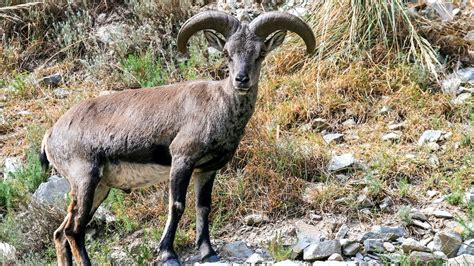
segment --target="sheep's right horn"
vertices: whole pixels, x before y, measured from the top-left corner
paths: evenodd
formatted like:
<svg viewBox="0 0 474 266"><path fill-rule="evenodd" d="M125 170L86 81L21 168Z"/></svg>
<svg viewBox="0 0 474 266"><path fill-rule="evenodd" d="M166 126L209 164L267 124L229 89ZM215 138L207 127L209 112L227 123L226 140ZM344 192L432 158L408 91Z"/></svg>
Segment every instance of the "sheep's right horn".
<svg viewBox="0 0 474 266"><path fill-rule="evenodd" d="M234 17L224 12L216 11L207 11L198 14L194 16L187 20L181 28L178 34L177 41L178 50L182 53L186 53L187 51L186 45L190 37L197 32L202 30L209 29L215 30L223 35L227 38L231 36L240 26L240 22Z"/></svg>

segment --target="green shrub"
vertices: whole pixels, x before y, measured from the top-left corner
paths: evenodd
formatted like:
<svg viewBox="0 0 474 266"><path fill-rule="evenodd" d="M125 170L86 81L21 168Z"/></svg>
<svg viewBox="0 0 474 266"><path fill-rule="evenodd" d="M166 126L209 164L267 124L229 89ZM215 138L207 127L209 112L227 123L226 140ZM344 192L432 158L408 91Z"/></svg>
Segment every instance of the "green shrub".
<svg viewBox="0 0 474 266"><path fill-rule="evenodd" d="M141 87L152 87L165 84L168 78L168 74L163 69L159 58L154 59L154 56L149 52L142 55L138 54L132 54L128 55L125 59L121 60L121 66L124 73L123 79L126 84L133 87L138 85Z"/></svg>

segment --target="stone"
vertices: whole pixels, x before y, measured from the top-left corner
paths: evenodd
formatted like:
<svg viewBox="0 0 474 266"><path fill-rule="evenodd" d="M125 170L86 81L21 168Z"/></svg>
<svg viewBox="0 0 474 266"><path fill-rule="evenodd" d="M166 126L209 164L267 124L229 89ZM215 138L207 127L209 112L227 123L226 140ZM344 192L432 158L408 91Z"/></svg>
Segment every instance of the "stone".
<svg viewBox="0 0 474 266"><path fill-rule="evenodd" d="M386 210L391 206L393 205L393 202L390 197L385 197L379 205L380 209L382 210Z"/></svg>
<svg viewBox="0 0 474 266"><path fill-rule="evenodd" d="M389 130L400 130L406 126L406 122L399 122L401 123L391 124L390 124L387 126Z"/></svg>
<svg viewBox="0 0 474 266"><path fill-rule="evenodd" d="M337 133L333 133L335 134L327 134L323 136L324 141L328 144L329 144L334 141L335 143L339 142L343 140L343 134Z"/></svg>
<svg viewBox="0 0 474 266"><path fill-rule="evenodd" d="M465 201L468 203L474 203L474 190L472 190L465 193Z"/></svg>
<svg viewBox="0 0 474 266"><path fill-rule="evenodd" d="M50 75L42 78L41 81L44 84L50 86L57 86L61 82L62 78L61 74L57 73Z"/></svg>
<svg viewBox="0 0 474 266"><path fill-rule="evenodd" d="M310 215L310 219L313 220L317 221L321 221L323 218L322 216L314 213L311 213Z"/></svg>
<svg viewBox="0 0 474 266"><path fill-rule="evenodd" d="M457 253L457 256L460 256L466 254L470 255L474 255L474 239L471 239L464 241L459 249Z"/></svg>
<svg viewBox="0 0 474 266"><path fill-rule="evenodd" d="M461 266L474 265L474 255L464 254L465 255L457 256L458 257L448 259L446 266Z"/></svg>
<svg viewBox="0 0 474 266"><path fill-rule="evenodd" d="M343 245L342 250L343 255L348 256L353 256L359 252L361 246L360 246L359 242L351 241L353 242L348 242L347 244Z"/></svg>
<svg viewBox="0 0 474 266"><path fill-rule="evenodd" d="M435 217L440 218L450 219L453 218L453 215L447 211L441 210L437 210L432 213Z"/></svg>
<svg viewBox="0 0 474 266"><path fill-rule="evenodd" d="M337 156L333 156L330 161L328 166L328 170L334 172L344 170L352 166L356 163L356 160L353 154L348 153Z"/></svg>
<svg viewBox="0 0 474 266"><path fill-rule="evenodd" d="M113 265L131 265L136 262L135 261L133 258L129 257L129 255L125 251L120 248L116 247L115 249L114 247L110 254L110 261L112 264Z"/></svg>
<svg viewBox="0 0 474 266"><path fill-rule="evenodd" d="M441 88L444 93L452 95L455 95L459 88L463 82L463 81L459 76L454 73L449 75L448 74L447 78L441 81Z"/></svg>
<svg viewBox="0 0 474 266"><path fill-rule="evenodd" d="M295 259L299 257L304 254L303 253L304 249L308 247L313 242L304 239L300 239L292 248L291 258Z"/></svg>
<svg viewBox="0 0 474 266"><path fill-rule="evenodd" d="M428 159L428 162L431 167L435 168L439 167L440 163L438 156L434 155L436 154L431 154ZM439 145L435 143L430 143L427 145L434 144Z"/></svg>
<svg viewBox="0 0 474 266"><path fill-rule="evenodd" d="M0 264L7 263L4 265L10 265L8 264L13 263L12 265L13 265L17 258L16 257L16 248L8 243L0 242Z"/></svg>
<svg viewBox="0 0 474 266"><path fill-rule="evenodd" d="M346 236L349 231L349 227L345 224L343 224L339 229L337 233L336 234L335 239L339 239L338 240L342 239Z"/></svg>
<svg viewBox="0 0 474 266"><path fill-rule="evenodd" d="M420 146L426 143L435 142L437 142L441 137L444 132L440 130L425 130L422 135L419 139L418 141L418 145Z"/></svg>
<svg viewBox="0 0 474 266"><path fill-rule="evenodd" d="M22 166L22 162L20 157L7 157L4 162L4 171L3 169L5 179L13 178L14 177L14 173L18 171Z"/></svg>
<svg viewBox="0 0 474 266"><path fill-rule="evenodd" d="M49 177L46 182L41 183L33 195L33 199L37 202L48 206L58 208L56 209L64 210L66 206L66 195L70 189L69 183L66 179L56 175Z"/></svg>
<svg viewBox="0 0 474 266"><path fill-rule="evenodd" d="M419 242L412 238L408 238L402 243L401 248L403 251L403 252L407 254L413 251L428 252L430 252L430 249L420 244Z"/></svg>
<svg viewBox="0 0 474 266"><path fill-rule="evenodd" d="M387 106L383 106L379 111L379 114L385 114L391 111L391 108Z"/></svg>
<svg viewBox="0 0 474 266"><path fill-rule="evenodd" d="M326 240L328 241L324 241L316 243L311 244L311 245L304 249L303 255L303 259L306 260L312 260L325 259L332 255L332 254L336 253L340 254L341 252L341 246L339 240Z"/></svg>
<svg viewBox="0 0 474 266"><path fill-rule="evenodd" d="M433 254L436 258L441 260L446 261L448 260L448 258L443 252L439 251L434 251Z"/></svg>
<svg viewBox="0 0 474 266"><path fill-rule="evenodd" d="M400 133L402 132L391 132L386 134L385 134L380 138L384 141L396 141L400 140L402 134Z"/></svg>
<svg viewBox="0 0 474 266"><path fill-rule="evenodd" d="M460 105L466 103L471 97L472 96L471 93L461 93L454 99L452 101L453 104Z"/></svg>
<svg viewBox="0 0 474 266"><path fill-rule="evenodd" d="M310 225L302 221L297 221L295 224L296 231L298 240L303 240L309 242L319 242L321 239L321 235L318 228L312 225Z"/></svg>
<svg viewBox="0 0 474 266"><path fill-rule="evenodd" d="M99 27L96 31L95 34L96 38L105 44L109 45L113 45L119 43L124 40L128 40L131 32L132 30L129 25L123 24L110 24Z"/></svg>
<svg viewBox="0 0 474 266"><path fill-rule="evenodd" d="M474 80L474 67L466 67L468 68L459 69L456 73L458 77L463 81L461 82L468 82L472 80Z"/></svg>
<svg viewBox="0 0 474 266"><path fill-rule="evenodd" d="M405 237L406 233L406 231L403 226L392 226L394 227L386 226L374 226L373 230L371 230L377 234L380 234L384 236L384 238L390 240L394 240L401 237Z"/></svg>
<svg viewBox="0 0 474 266"><path fill-rule="evenodd" d="M287 260L283 260L285 261L281 261L274 264L274 266L303 266L304 264L303 262L297 261Z"/></svg>
<svg viewBox="0 0 474 266"><path fill-rule="evenodd" d="M264 223L267 223L269 220L268 216L263 214L251 214L244 217L244 223L250 226L255 226L260 225Z"/></svg>
<svg viewBox="0 0 474 266"><path fill-rule="evenodd" d="M236 242L229 243L225 245L222 249L221 253L226 256L241 259L245 259L252 255L253 251L249 248L248 247L245 242L241 241L234 241Z"/></svg>
<svg viewBox="0 0 474 266"><path fill-rule="evenodd" d="M427 221L427 219L426 215L422 213L419 209L413 208L410 211L409 215L411 219L414 219L422 221Z"/></svg>
<svg viewBox="0 0 474 266"><path fill-rule="evenodd" d="M438 264L437 263L438 259L432 254L427 252L413 251L409 256L409 265L430 265L434 266Z"/></svg>
<svg viewBox="0 0 474 266"><path fill-rule="evenodd" d="M362 209L367 208L372 208L376 205L375 204L368 196L364 194L360 194L357 198L358 208Z"/></svg>
<svg viewBox="0 0 474 266"><path fill-rule="evenodd" d="M384 249L383 244L383 240L377 239L368 239L364 241L364 249L366 253L379 253L383 251Z"/></svg>
<svg viewBox="0 0 474 266"><path fill-rule="evenodd" d="M348 119L342 123L342 125L350 127L356 125L356 123L354 119L353 118L349 118L351 119Z"/></svg>
<svg viewBox="0 0 474 266"><path fill-rule="evenodd" d="M422 221L414 219L411 222L411 224L421 228L425 230L429 230L433 227L427 222Z"/></svg>
<svg viewBox="0 0 474 266"><path fill-rule="evenodd" d="M441 251L449 257L447 258L453 258L457 253L462 243L462 239L460 235L458 234L459 233L446 231L447 232L439 232L435 234L433 241L433 249L439 251Z"/></svg>
<svg viewBox="0 0 474 266"><path fill-rule="evenodd" d="M116 218L109 210L102 206L99 206L96 211L94 215L94 219L103 222L107 224L114 223L116 219Z"/></svg>
<svg viewBox="0 0 474 266"><path fill-rule="evenodd" d="M255 264L264 262L265 260L262 255L258 253L255 253L253 254L245 261L246 263Z"/></svg>
<svg viewBox="0 0 474 266"><path fill-rule="evenodd" d="M337 253L335 253L331 255L328 259L328 261L343 261L343 257L339 254Z"/></svg>
<svg viewBox="0 0 474 266"><path fill-rule="evenodd" d="M434 190L428 190L426 193L429 198L433 198L434 196L438 194L438 191Z"/></svg>
<svg viewBox="0 0 474 266"><path fill-rule="evenodd" d="M391 253L395 251L396 249L394 245L389 242L384 242L383 245L383 247L386 251Z"/></svg>
<svg viewBox="0 0 474 266"><path fill-rule="evenodd" d="M5 117L3 109L0 108L0 134L2 134L8 131L10 126L9 125L5 118Z"/></svg>
<svg viewBox="0 0 474 266"><path fill-rule="evenodd" d="M67 98L67 97L70 93L70 92L63 88L56 88L58 89L54 89L53 92L54 96L59 99L63 99Z"/></svg>

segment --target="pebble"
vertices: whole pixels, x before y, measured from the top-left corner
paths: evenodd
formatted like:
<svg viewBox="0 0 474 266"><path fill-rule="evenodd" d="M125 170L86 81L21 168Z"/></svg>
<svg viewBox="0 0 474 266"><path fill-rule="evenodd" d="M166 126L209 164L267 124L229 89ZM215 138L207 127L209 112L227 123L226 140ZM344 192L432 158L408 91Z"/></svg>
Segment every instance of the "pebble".
<svg viewBox="0 0 474 266"><path fill-rule="evenodd" d="M328 261L343 261L343 257L339 254L337 253L335 253L331 255L328 259Z"/></svg>
<svg viewBox="0 0 474 266"><path fill-rule="evenodd" d="M385 134L380 138L384 141L395 141L400 140L402 134L400 133L402 132L391 132L386 134Z"/></svg>
<svg viewBox="0 0 474 266"><path fill-rule="evenodd" d="M345 224L343 224L339 229L337 233L336 234L335 240L336 239L342 239L346 236L349 231L349 227Z"/></svg>
<svg viewBox="0 0 474 266"><path fill-rule="evenodd" d="M312 243L311 245L304 249L303 255L303 259L306 260L315 260L328 258L330 256L335 253L341 253L341 246L339 240L327 240L320 242L316 243Z"/></svg>
<svg viewBox="0 0 474 266"><path fill-rule="evenodd" d="M365 252L370 253L379 253L383 251L384 250L383 241L384 240L378 239L368 239L364 241L364 248Z"/></svg>
<svg viewBox="0 0 474 266"><path fill-rule="evenodd" d="M337 155L332 157L330 161L328 166L328 170L334 172L346 169L354 165L356 161L356 160L353 154L347 153L337 156Z"/></svg>
<svg viewBox="0 0 474 266"><path fill-rule="evenodd" d="M411 221L411 225L412 224L416 226L426 230L429 230L433 227L427 222L425 222L418 220L415 219Z"/></svg>
<svg viewBox="0 0 474 266"><path fill-rule="evenodd" d="M61 74L57 73L42 78L41 81L42 82L46 85L52 86L56 86L57 85L61 82L62 78Z"/></svg>
<svg viewBox="0 0 474 266"><path fill-rule="evenodd" d="M426 247L420 244L419 242L412 238L408 238L402 243L401 248L403 251L403 252L408 254L409 253L413 251L427 252L431 251Z"/></svg>
<svg viewBox="0 0 474 266"><path fill-rule="evenodd" d="M263 214L251 214L244 217L244 223L250 226L255 226L260 225L264 223L267 223L269 220L268 216Z"/></svg>
<svg viewBox="0 0 474 266"><path fill-rule="evenodd" d="M264 262L265 260L262 255L258 253L256 253L252 254L248 259L247 257L246 263L255 264Z"/></svg>
<svg viewBox="0 0 474 266"><path fill-rule="evenodd" d="M435 142L437 142L441 137L443 133L444 135L444 131L438 130L427 130L425 131L424 131L421 137L420 137L418 141L418 145L420 146L426 143Z"/></svg>
<svg viewBox="0 0 474 266"><path fill-rule="evenodd" d="M359 242L357 242L351 241L353 242L349 242L345 245L343 245L342 251L343 255L348 256L352 256L358 253L360 249L360 245Z"/></svg>
<svg viewBox="0 0 474 266"><path fill-rule="evenodd" d="M400 122L402 123L393 124L389 124L388 127L389 130L399 130L405 127L406 125L406 123L404 122Z"/></svg>
<svg viewBox="0 0 474 266"><path fill-rule="evenodd" d="M389 252L391 253L395 251L396 249L394 245L389 242L384 242L383 245L384 249Z"/></svg>
<svg viewBox="0 0 474 266"><path fill-rule="evenodd" d="M453 215L450 213L446 211L442 210L437 210L433 212L433 215L438 218L442 218L449 219L453 218Z"/></svg>
<svg viewBox="0 0 474 266"><path fill-rule="evenodd" d="M334 141L335 143L339 142L343 140L343 134L337 133L333 133L335 134L327 134L323 136L323 138L327 144L329 144Z"/></svg>

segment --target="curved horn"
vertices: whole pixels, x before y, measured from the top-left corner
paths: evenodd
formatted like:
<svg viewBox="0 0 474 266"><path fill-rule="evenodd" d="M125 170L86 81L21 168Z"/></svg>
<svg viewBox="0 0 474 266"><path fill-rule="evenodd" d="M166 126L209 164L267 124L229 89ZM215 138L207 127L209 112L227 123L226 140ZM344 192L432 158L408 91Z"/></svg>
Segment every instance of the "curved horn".
<svg viewBox="0 0 474 266"><path fill-rule="evenodd" d="M181 28L178 34L177 41L178 50L182 53L186 53L187 49L186 46L189 39L192 35L201 30L207 29L211 29L216 31L222 34L227 38L233 34L237 30L241 23L234 17L224 12L216 11L206 11L198 14L192 17L185 22Z"/></svg>
<svg viewBox="0 0 474 266"><path fill-rule="evenodd" d="M265 38L272 33L278 30L288 30L294 32L300 36L304 41L307 47L307 52L312 53L315 49L316 45L315 38L314 34L311 28L302 20L296 16L283 12L275 11L270 12L258 16L255 20L250 23L250 27L256 35Z"/></svg>

